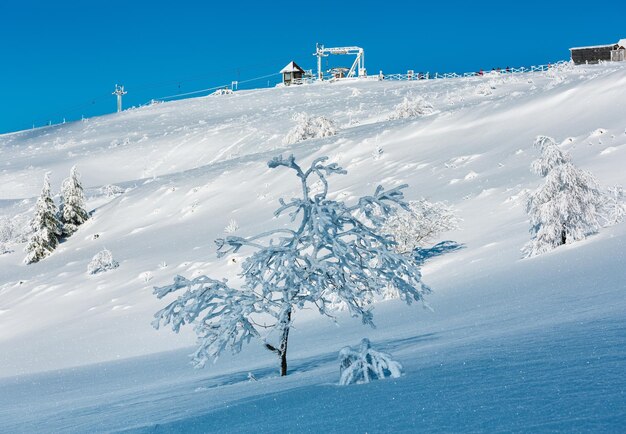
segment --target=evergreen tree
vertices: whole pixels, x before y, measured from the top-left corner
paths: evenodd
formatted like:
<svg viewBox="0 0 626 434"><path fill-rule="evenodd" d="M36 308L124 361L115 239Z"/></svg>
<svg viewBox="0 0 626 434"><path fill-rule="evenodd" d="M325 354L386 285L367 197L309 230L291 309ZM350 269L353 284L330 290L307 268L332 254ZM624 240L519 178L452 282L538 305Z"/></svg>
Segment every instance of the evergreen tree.
<svg viewBox="0 0 626 434"><path fill-rule="evenodd" d="M74 165L71 170L70 177L64 180L61 191L60 218L62 226L62 231L64 236L71 236L78 228L82 224L90 217L85 208L85 199L82 185L80 181L80 175Z"/></svg>
<svg viewBox="0 0 626 434"><path fill-rule="evenodd" d="M38 261L48 256L59 244L58 238L61 234L61 226L57 216L57 208L51 196L49 177L49 173L46 173L42 190L35 206L35 214L30 223L31 228L33 232L29 240L25 250L27 254L24 262L30 264Z"/></svg>
<svg viewBox="0 0 626 434"><path fill-rule="evenodd" d="M231 236L216 241L220 256L246 247L256 250L242 264L241 276L244 283L240 289L231 288L225 280L215 280L203 275L190 281L178 275L171 286L155 288L155 296L162 298L180 289L184 293L155 315L154 327L170 324L176 333L185 324L194 323L199 346L193 358L196 366L202 366L209 360L215 359L229 346L234 353L240 351L243 343L257 338L278 357L281 375L287 375L287 350L290 328L298 309L314 307L323 315L332 317L335 301L340 300L354 317L360 317L364 324L373 325L371 302L375 295L380 295L389 283L397 289L400 298L408 304L421 300L430 290L421 281L419 266L410 256L396 253L394 238L381 234L382 225L398 206L408 208L402 197L402 186L386 191L380 186L372 196L364 196L353 206L328 198L328 175L347 173L336 164L325 164L326 157L318 158L304 171L291 156L285 159L278 157L268 163L270 168L284 167L293 170L300 181L302 196L288 201L281 199L276 216L288 213L296 226L292 229L279 229L247 238ZM322 192L311 193L311 184L317 180L322 184Z"/></svg>
<svg viewBox="0 0 626 434"><path fill-rule="evenodd" d="M560 149L553 139L545 136L539 136L534 143L541 151L541 157L531 164L532 171L545 178L545 183L529 195L527 207L531 222L532 239L523 249L525 256L529 257L544 253L562 245L578 241L597 231L601 225L599 220L603 206L603 195L596 180L591 174L576 167L571 163L571 157Z"/></svg>

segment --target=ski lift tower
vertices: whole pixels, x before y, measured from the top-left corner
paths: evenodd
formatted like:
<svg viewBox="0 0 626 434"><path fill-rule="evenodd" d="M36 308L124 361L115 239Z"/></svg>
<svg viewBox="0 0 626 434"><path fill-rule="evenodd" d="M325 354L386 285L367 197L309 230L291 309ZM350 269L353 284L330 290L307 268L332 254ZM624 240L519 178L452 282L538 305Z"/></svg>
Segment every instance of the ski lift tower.
<svg viewBox="0 0 626 434"><path fill-rule="evenodd" d="M128 93L124 90L124 86L121 86L116 84L115 86L115 90L112 94L117 96L117 111L118 113L122 111L122 96Z"/></svg>
<svg viewBox="0 0 626 434"><path fill-rule="evenodd" d="M318 68L317 76L320 81L323 81L322 58L331 55L355 55L356 58L345 78L351 78L357 76L359 77L366 76L366 70L364 66L364 52L363 48L354 46L326 48L324 45L316 44L316 52Z"/></svg>

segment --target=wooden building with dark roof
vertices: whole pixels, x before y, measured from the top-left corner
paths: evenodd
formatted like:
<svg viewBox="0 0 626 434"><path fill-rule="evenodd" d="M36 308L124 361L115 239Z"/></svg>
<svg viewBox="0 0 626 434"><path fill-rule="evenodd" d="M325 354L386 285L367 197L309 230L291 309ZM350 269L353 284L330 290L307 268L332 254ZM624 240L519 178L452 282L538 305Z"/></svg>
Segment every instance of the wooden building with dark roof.
<svg viewBox="0 0 626 434"><path fill-rule="evenodd" d="M622 39L614 44L570 48L571 56L572 61L577 65L584 64L595 64L601 61L625 61L626 45L626 39Z"/></svg>

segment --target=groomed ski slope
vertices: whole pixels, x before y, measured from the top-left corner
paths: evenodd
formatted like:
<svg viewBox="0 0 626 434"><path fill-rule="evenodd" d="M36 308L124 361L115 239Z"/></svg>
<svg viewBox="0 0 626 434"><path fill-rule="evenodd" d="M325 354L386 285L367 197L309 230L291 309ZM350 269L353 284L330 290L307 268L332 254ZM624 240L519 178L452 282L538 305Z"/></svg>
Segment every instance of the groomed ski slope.
<svg viewBox="0 0 626 434"><path fill-rule="evenodd" d="M0 136L0 214L18 219L30 214L47 170L55 192L74 164L82 174L93 217L49 257L37 264L23 266L23 243L0 257L0 432L69 432L130 430L141 432L247 432L516 431L620 432L626 429L626 224L615 225L586 240L524 261L519 250L529 238L523 195L542 181L528 169L537 152L531 145L538 134L554 136L572 156L575 164L593 173L603 186L626 183L626 67L618 64L556 68L546 73L415 82L349 81L297 87L253 90L144 107L81 122ZM296 196L299 186L291 172L267 169L267 159L292 152L305 163L326 154L349 172L330 178L331 191L348 202L382 184L389 187L408 182L407 199L446 200L463 220L459 229L441 236L465 244L466 248L429 262L423 269L424 279L435 291L427 300L433 311L386 300L375 305L376 330L340 313L335 324L311 310L298 311L290 341L290 376L278 379L276 358L254 341L239 356L226 355L201 371L190 368L187 357L195 338L189 329L179 335L150 327L153 314L165 304L152 296L152 287L170 283L174 275L224 277L235 283L242 254L217 260L212 240L223 235L229 220L236 220L242 236L289 223L272 217L278 198ZM337 351L344 345L356 345L363 336L404 363L403 378L350 387L338 387ZM293 126L291 114L300 111L333 119L341 130L336 136L284 146L282 139ZM422 118L388 121L389 114L405 96L421 96L433 104L436 113ZM106 246L121 265L119 269L89 277L86 267L93 255ZM126 191L122 194L107 194L112 183ZM247 381L248 372L253 372L258 382Z"/></svg>

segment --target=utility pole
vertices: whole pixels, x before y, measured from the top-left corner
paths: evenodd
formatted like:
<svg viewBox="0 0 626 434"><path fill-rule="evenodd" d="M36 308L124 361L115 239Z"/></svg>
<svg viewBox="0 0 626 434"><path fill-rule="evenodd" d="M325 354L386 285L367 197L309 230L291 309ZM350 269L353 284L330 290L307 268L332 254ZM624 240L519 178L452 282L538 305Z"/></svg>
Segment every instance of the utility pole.
<svg viewBox="0 0 626 434"><path fill-rule="evenodd" d="M122 96L128 93L124 90L124 86L121 86L116 84L115 86L115 90L112 94L117 96L117 111L118 113L122 111Z"/></svg>

